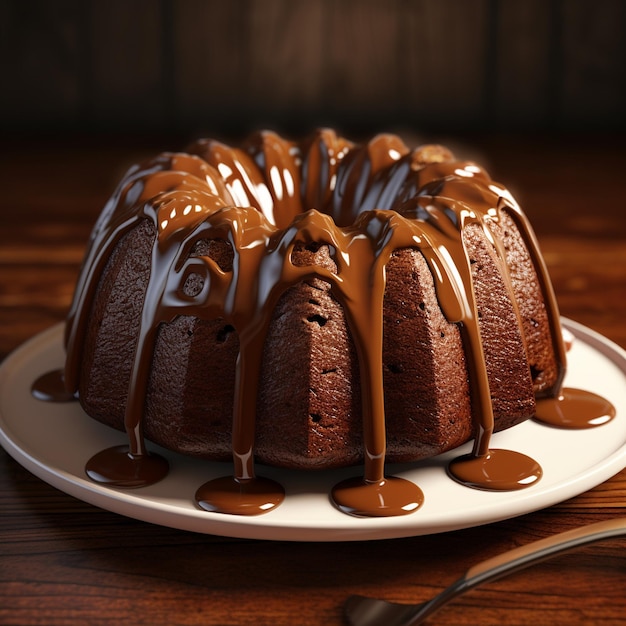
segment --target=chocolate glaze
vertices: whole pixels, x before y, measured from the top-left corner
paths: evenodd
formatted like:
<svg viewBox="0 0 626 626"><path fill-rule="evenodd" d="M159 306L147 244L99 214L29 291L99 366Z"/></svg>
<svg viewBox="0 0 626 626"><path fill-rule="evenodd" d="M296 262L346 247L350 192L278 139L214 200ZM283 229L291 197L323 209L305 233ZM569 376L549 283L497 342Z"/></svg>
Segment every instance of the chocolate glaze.
<svg viewBox="0 0 626 626"><path fill-rule="evenodd" d="M48 372L44 374L35 380L31 387L31 392L34 397L42 401L55 402L68 402L76 400L76 395L66 389L63 370L62 369Z"/></svg>
<svg viewBox="0 0 626 626"><path fill-rule="evenodd" d="M578 429L597 427L611 421L616 415L615 407L606 399L589 391L565 387L556 397L548 398L543 398L538 401L535 419L546 424L563 428Z"/></svg>
<svg viewBox="0 0 626 626"><path fill-rule="evenodd" d="M102 451L93 456L87 463L85 469L88 476L96 482L102 483L112 487L133 488L139 488L152 484L161 480L168 474L169 468L167 461L158 455L145 453L137 454L132 454L126 446L116 446Z"/></svg>
<svg viewBox="0 0 626 626"><path fill-rule="evenodd" d="M195 499L199 506L208 511L239 515L257 515L267 513L280 504L284 498L284 490L281 485L267 478L241 479L235 477L227 476L207 482L198 489L195 495Z"/></svg>
<svg viewBox="0 0 626 626"><path fill-rule="evenodd" d="M338 509L347 514L362 517L378 517L406 515L415 511L424 503L424 496L422 491L416 484L401 478L392 476L383 478L375 482L365 481L360 477L351 478L341 482L332 489L331 500Z"/></svg>
<svg viewBox="0 0 626 626"><path fill-rule="evenodd" d="M92 479L119 486L135 486L159 479L165 470L159 459L152 465L143 439L142 419L153 348L159 325L183 314L205 319L221 318L237 330L241 347L237 361L232 444L235 475L207 483L198 490L197 501L202 508L228 513L257 514L273 509L284 497L280 485L256 477L254 463L255 409L263 346L273 310L281 295L296 282L317 278L327 281L343 308L357 352L361 378L365 468L363 477L336 486L331 497L341 510L357 515L398 515L413 511L421 505L422 493L414 484L385 476L385 421L382 362L382 316L386 266L395 249L418 248L431 269L441 309L448 321L459 324L467 354L476 436L472 453L451 463L448 471L456 480L483 489L518 489L537 481L542 471L534 460L511 451L489 449L494 420L474 294L471 264L462 236L468 226L480 228L502 262L509 289L512 283L506 272L505 252L492 232L505 213L518 225L532 258L545 300L559 371L558 382L543 393L557 398L566 366L557 306L547 272L529 223L509 193L472 162L457 162L445 148L427 145L411 151L394 135L380 135L364 146L357 146L323 129L299 145L269 132L256 134L239 150L211 140L200 140L189 149L195 155L166 153L129 171L96 223L67 324L65 382L70 394L78 389L82 346L91 302L106 262L119 239L144 220L151 221L157 233L152 250L152 263L128 392L125 419L130 448L97 454L87 465ZM291 254L297 245L327 245L337 269L293 264ZM191 256L197 242L215 239L227 242L233 250L232 270L224 270L210 256ZM201 279L201 288L192 296L183 287L192 275Z"/></svg>
<svg viewBox="0 0 626 626"><path fill-rule="evenodd" d="M542 476L541 466L533 459L523 454L509 450L489 449L485 455L472 454L459 457L451 462L448 467L448 472L451 477L462 484L479 489L494 491L508 491L526 488L537 482Z"/></svg>

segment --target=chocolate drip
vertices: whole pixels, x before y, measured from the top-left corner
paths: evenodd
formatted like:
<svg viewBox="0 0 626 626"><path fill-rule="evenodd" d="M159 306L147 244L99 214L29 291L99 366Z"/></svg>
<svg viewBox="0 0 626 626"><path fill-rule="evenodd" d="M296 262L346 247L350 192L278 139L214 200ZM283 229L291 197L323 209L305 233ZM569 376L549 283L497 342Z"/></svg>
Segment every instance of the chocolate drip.
<svg viewBox="0 0 626 626"><path fill-rule="evenodd" d="M616 415L616 409L609 401L591 392L577 389L562 388L567 368L567 353L562 331L556 298L544 259L541 254L533 254L532 259L546 304L554 354L556 359L557 377L553 384L540 392L537 405L536 420L556 427L581 429L599 426L613 419ZM508 196L508 209L520 231L529 249L535 250L539 249L534 233L518 205L513 200L505 189L499 188L503 197Z"/></svg>
<svg viewBox="0 0 626 626"><path fill-rule="evenodd" d="M320 129L307 141L302 144L302 169L301 186L302 206L319 210L325 212L335 188L337 180L337 172L342 161L346 154L353 148L353 144L342 138L337 137L334 131L327 129Z"/></svg>
<svg viewBox="0 0 626 626"><path fill-rule="evenodd" d="M262 175L250 155L241 149L233 148L214 140L200 140L189 146L189 151L193 154L197 154L216 170L233 200L224 204L244 207L251 206L259 210L270 223L274 223L274 209L272 201L272 195Z"/></svg>
<svg viewBox="0 0 626 626"><path fill-rule="evenodd" d="M359 213L370 184L376 175L388 168L407 153L408 149L400 139L393 135L379 135L373 139L365 146L353 148L344 158L341 168L338 168L336 182L326 211L338 226L346 226L352 224Z"/></svg>
<svg viewBox="0 0 626 626"><path fill-rule="evenodd" d="M547 389L542 391L542 395L549 397L557 397L560 392L566 372L567 367L566 352L564 344L557 301L543 256L539 252L539 246L533 231L519 206L504 188L498 186L497 190L507 202L507 213L512 217L522 236L528 249L538 251L531 257L547 310L554 356L556 360L557 375L553 384Z"/></svg>
<svg viewBox="0 0 626 626"><path fill-rule="evenodd" d="M177 187L182 197L189 201L188 215L198 218L196 207L204 206L204 211L215 208L211 201L217 198L210 191L218 191L228 196L217 174L200 159L186 155L163 155L143 167L134 168L120 186L98 222L77 288L68 320L66 333L67 357L64 375L67 391L77 391L82 346L89 312L89 307L107 261L119 239L144 219L149 219L164 232L169 232L168 223L174 221L171 211L169 216L160 216L152 204L140 204L148 198L156 198L162 189ZM167 462L160 457L148 454L143 437L142 418L147 386L147 379L155 337L163 313L159 293L162 289L163 271L176 255L176 248L170 247L164 255L154 250L150 283L144 304L134 363L132 370L125 416L125 426L129 439L129 449L113 448L101 452L88 462L86 471L93 480L116 486L131 487L145 486L162 479L168 472ZM208 191L197 191L198 186Z"/></svg>
<svg viewBox="0 0 626 626"><path fill-rule="evenodd" d="M395 136L382 135L360 148L325 129L298 146L271 133L257 134L240 150L209 140L199 141L189 149L200 156L165 154L142 166L132 168L110 201L97 224L68 319L66 385L72 393L78 388L82 345L93 297L107 260L119 239L145 219L151 222L157 234L152 246L151 266L129 384L125 420L130 447L101 452L88 463L88 474L95 480L119 486L141 486L163 476L166 463L146 451L142 430L151 360L160 325L184 314L207 320L220 318L237 330L240 344L232 422L233 476L212 480L199 488L195 499L207 510L246 515L268 512L284 499L282 486L255 475L254 452L257 395L263 347L274 309L281 295L295 283L316 278L326 281L345 314L358 357L361 379L365 469L363 477L336 485L331 495L338 509L357 515L399 515L415 511L423 501L421 490L410 482L384 475L386 442L382 360L383 306L386 267L395 249L419 249L431 270L441 309L449 322L458 323L466 350L476 436L472 454L451 463L449 472L458 481L483 489L519 489L537 481L542 473L537 463L522 454L489 448L494 419L474 289L471 262L463 238L467 227L478 228L494 246L514 303L513 287L506 273L505 253L492 232L504 211L513 216L527 244L544 296L561 375L551 394L557 397L565 367L556 303L532 230L511 196L474 163L457 161L441 146L423 146L412 152ZM336 266L335 272L316 265L294 265L292 252L299 245L327 246ZM232 267L224 270L211 256L191 256L199 241L221 240L232 247ZM192 275L200 278L200 287L193 296L183 289Z"/></svg>
<svg viewBox="0 0 626 626"><path fill-rule="evenodd" d="M298 146L292 142L287 141L272 132L266 131L257 134L250 138L245 147L256 163L265 180L270 183L269 190L272 197L272 214L270 223L280 228L286 228L302 210L300 199L300 152Z"/></svg>

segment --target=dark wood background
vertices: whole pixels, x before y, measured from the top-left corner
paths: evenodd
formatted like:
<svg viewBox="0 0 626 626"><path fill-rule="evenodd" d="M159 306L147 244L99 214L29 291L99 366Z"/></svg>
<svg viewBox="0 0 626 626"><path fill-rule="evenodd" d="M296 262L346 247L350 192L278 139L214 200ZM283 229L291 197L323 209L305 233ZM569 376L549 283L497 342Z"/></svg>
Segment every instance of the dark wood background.
<svg viewBox="0 0 626 626"><path fill-rule="evenodd" d="M465 130L613 130L626 128L626 3L617 0L59 0L0 0L0 74L3 84L0 100L0 131L9 133L75 131L121 131L231 134L262 126L293 132L323 124L337 126L345 132L376 129Z"/></svg>

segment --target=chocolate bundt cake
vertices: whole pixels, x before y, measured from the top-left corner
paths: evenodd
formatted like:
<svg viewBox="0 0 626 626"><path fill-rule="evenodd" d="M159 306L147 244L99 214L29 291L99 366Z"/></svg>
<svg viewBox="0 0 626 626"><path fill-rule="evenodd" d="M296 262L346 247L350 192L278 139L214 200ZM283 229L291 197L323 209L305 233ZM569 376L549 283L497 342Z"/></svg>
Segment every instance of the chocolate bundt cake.
<svg viewBox="0 0 626 626"><path fill-rule="evenodd" d="M381 482L384 462L409 462L431 457L475 438L474 457L487 456L491 432L514 426L536 414L536 398L557 396L566 369L558 312L546 270L529 223L508 191L473 162L457 161L446 148L432 144L410 149L395 135L380 135L363 145L355 145L326 128L297 144L268 131L256 134L237 149L212 140L199 140L184 153L165 153L129 170L103 211L93 232L67 324L65 382L90 416L130 435L130 458L148 458L143 437L177 452L213 460L234 460L236 481L253 479L255 462L296 469L335 468L365 461L365 482ZM125 481L102 478L99 468L89 474L114 485Z"/></svg>
<svg viewBox="0 0 626 626"><path fill-rule="evenodd" d="M300 145L268 132L256 135L241 148L231 148L215 141L199 141L185 154L165 154L130 170L98 220L68 322L68 384L78 389L81 403L88 415L123 430L127 405L134 404L148 439L182 453L222 460L231 459L233 407L236 393L256 420L255 457L260 462L295 468L334 467L357 463L363 457L362 403L377 375L383 379L388 461L412 461L435 455L467 441L475 430L470 387L482 377L472 345L465 345L461 328L478 324L496 430L512 426L535 414L535 393L549 393L559 381L558 333L548 284L528 226L510 194L473 163L457 162L445 148L429 145L411 151L396 136L380 135L364 146L355 146L326 129ZM236 372L242 332L256 345L259 364L240 368L238 384ZM362 373L358 355L382 340L380 371ZM385 281L382 309L373 305L380 287L376 281Z"/></svg>

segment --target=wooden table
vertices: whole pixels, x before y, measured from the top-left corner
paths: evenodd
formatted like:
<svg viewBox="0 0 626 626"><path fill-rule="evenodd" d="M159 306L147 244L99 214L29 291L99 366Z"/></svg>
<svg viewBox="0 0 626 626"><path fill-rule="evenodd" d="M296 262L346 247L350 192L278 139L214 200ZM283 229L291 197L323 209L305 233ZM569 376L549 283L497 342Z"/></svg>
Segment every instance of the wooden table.
<svg viewBox="0 0 626 626"><path fill-rule="evenodd" d="M544 510L484 527L431 536L369 542L297 543L232 539L190 533L136 521L88 505L48 486L0 450L0 624L342 624L342 604L348 595L359 592L401 601L423 601L442 589L478 559L574 526L626 514L626 470L587 493ZM510 185L533 221L552 275L563 314L591 327L626 348L626 214L623 137L463 137L463 142L489 165L494 177ZM2 153L0 213L0 358L32 336L64 318L89 230L108 194L126 166L139 157L183 144L162 138L144 141L81 138L68 141L26 141ZM626 624L626 555L624 540L614 540L569 554L474 591L437 615L432 624Z"/></svg>

